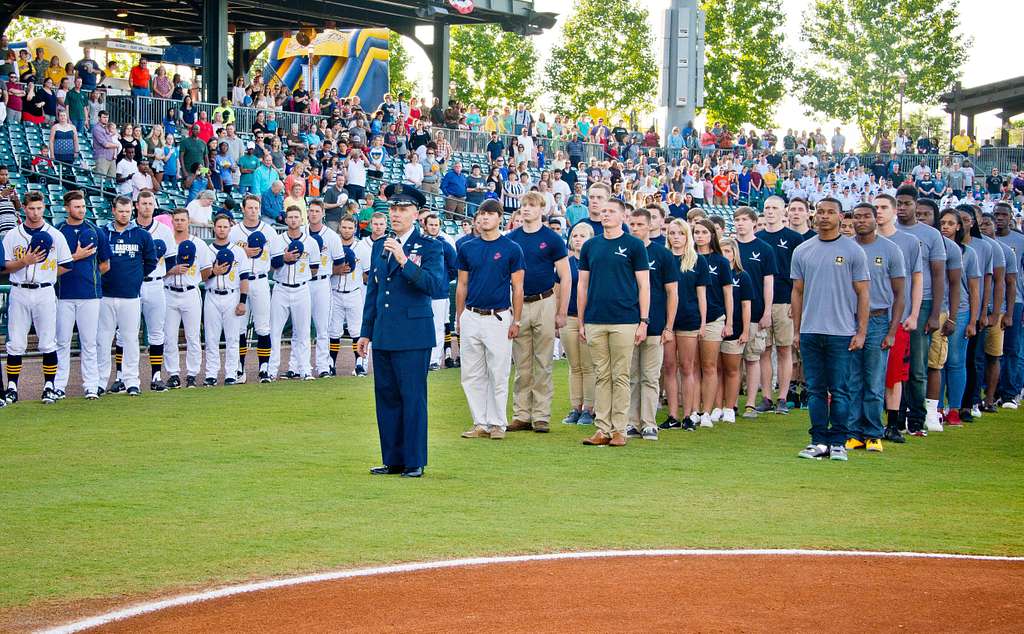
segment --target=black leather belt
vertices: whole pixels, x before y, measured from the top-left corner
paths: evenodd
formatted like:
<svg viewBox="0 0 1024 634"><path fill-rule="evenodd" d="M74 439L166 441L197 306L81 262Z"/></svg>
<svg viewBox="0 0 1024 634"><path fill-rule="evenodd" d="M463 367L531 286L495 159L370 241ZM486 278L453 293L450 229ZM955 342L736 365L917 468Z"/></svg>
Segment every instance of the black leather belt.
<svg viewBox="0 0 1024 634"><path fill-rule="evenodd" d="M282 286L289 288L299 288L305 285L306 283L307 282L302 282L297 284L278 283Z"/></svg>
<svg viewBox="0 0 1024 634"><path fill-rule="evenodd" d="M253 276L253 279L265 279L269 276L265 273L263 274L257 274Z"/></svg>
<svg viewBox="0 0 1024 634"><path fill-rule="evenodd" d="M147 282L162 281L163 278L153 277L144 277L142 281Z"/></svg>
<svg viewBox="0 0 1024 634"><path fill-rule="evenodd" d="M343 294L349 294L363 289L358 288L356 289L346 290L334 289L336 293L337 292Z"/></svg>
<svg viewBox="0 0 1024 634"><path fill-rule="evenodd" d="M545 299L553 295L554 290L553 288L541 293L527 296L522 299L525 303L529 303Z"/></svg>
<svg viewBox="0 0 1024 634"><path fill-rule="evenodd" d="M178 287L172 287L168 286L170 287L166 287L169 291L180 293L184 293L188 291L193 290L197 288L196 286Z"/></svg>
<svg viewBox="0 0 1024 634"><path fill-rule="evenodd" d="M31 290L45 288L53 286L53 283L12 283L12 286Z"/></svg>
<svg viewBox="0 0 1024 634"><path fill-rule="evenodd" d="M228 295L230 295L236 292L235 290L222 290L214 289L210 291L214 293L214 294L223 296Z"/></svg>
<svg viewBox="0 0 1024 634"><path fill-rule="evenodd" d="M319 276L313 277L311 281L317 281L327 279L331 276L329 275L321 275Z"/></svg>
<svg viewBox="0 0 1024 634"><path fill-rule="evenodd" d="M495 316L500 322L502 319L500 313L510 310L508 308L496 309L482 309L474 307L466 307L466 309L476 314L487 316Z"/></svg>

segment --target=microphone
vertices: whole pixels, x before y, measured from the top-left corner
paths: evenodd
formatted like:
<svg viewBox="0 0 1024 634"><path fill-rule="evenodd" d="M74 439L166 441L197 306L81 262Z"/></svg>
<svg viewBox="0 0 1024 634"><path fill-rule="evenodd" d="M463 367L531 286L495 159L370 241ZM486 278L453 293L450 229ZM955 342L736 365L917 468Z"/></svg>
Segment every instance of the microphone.
<svg viewBox="0 0 1024 634"><path fill-rule="evenodd" d="M385 234L385 238L397 239L397 234L392 230L390 230ZM385 257L386 262L389 262L393 254L389 251L387 251Z"/></svg>

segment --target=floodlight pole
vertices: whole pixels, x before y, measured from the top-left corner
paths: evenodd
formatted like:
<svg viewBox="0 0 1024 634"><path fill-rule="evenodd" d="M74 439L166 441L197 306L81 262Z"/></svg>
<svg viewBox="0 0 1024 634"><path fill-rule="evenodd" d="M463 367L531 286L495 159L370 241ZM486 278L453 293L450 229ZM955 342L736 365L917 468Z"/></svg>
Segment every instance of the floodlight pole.
<svg viewBox="0 0 1024 634"><path fill-rule="evenodd" d="M665 11L665 27L663 39L662 83L661 104L666 107L666 120L662 138L666 139L671 128L677 126L682 128L695 118L696 110L703 106L704 80L704 12L698 9L698 0L672 0L671 7Z"/></svg>

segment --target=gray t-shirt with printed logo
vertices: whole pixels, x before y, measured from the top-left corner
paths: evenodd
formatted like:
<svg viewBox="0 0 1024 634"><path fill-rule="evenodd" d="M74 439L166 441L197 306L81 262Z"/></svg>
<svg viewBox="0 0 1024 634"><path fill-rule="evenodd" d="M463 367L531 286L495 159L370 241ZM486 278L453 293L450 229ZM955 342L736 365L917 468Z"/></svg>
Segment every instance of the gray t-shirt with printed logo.
<svg viewBox="0 0 1024 634"><path fill-rule="evenodd" d="M875 240L867 244L858 242L867 257L868 269L871 277L870 290L870 311L885 309L890 311L894 301L894 297L891 280L898 278L907 278L902 250L893 241L878 235Z"/></svg>
<svg viewBox="0 0 1024 634"><path fill-rule="evenodd" d="M860 281L868 281L870 277L865 252L853 239L843 236L826 242L816 236L804 242L794 251L791 269L791 279L803 281L804 290L800 330L800 334L820 334L838 336L854 336L857 329L857 298L853 283Z"/></svg>
<svg viewBox="0 0 1024 634"><path fill-rule="evenodd" d="M909 226L897 223L897 229L910 234L917 238L921 247L923 265L922 276L923 301L931 301L932 283L930 263L936 261L945 261L947 257L941 233L935 228L919 222Z"/></svg>

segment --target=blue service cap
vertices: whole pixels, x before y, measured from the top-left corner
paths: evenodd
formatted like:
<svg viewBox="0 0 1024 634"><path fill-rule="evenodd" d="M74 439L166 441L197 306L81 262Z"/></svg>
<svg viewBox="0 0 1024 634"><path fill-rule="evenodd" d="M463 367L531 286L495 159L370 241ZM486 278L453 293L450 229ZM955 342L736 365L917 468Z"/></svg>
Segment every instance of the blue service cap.
<svg viewBox="0 0 1024 634"><path fill-rule="evenodd" d="M392 183L387 186L384 192L390 205L412 205L420 208L426 206L426 198L423 193L414 187L400 183Z"/></svg>

